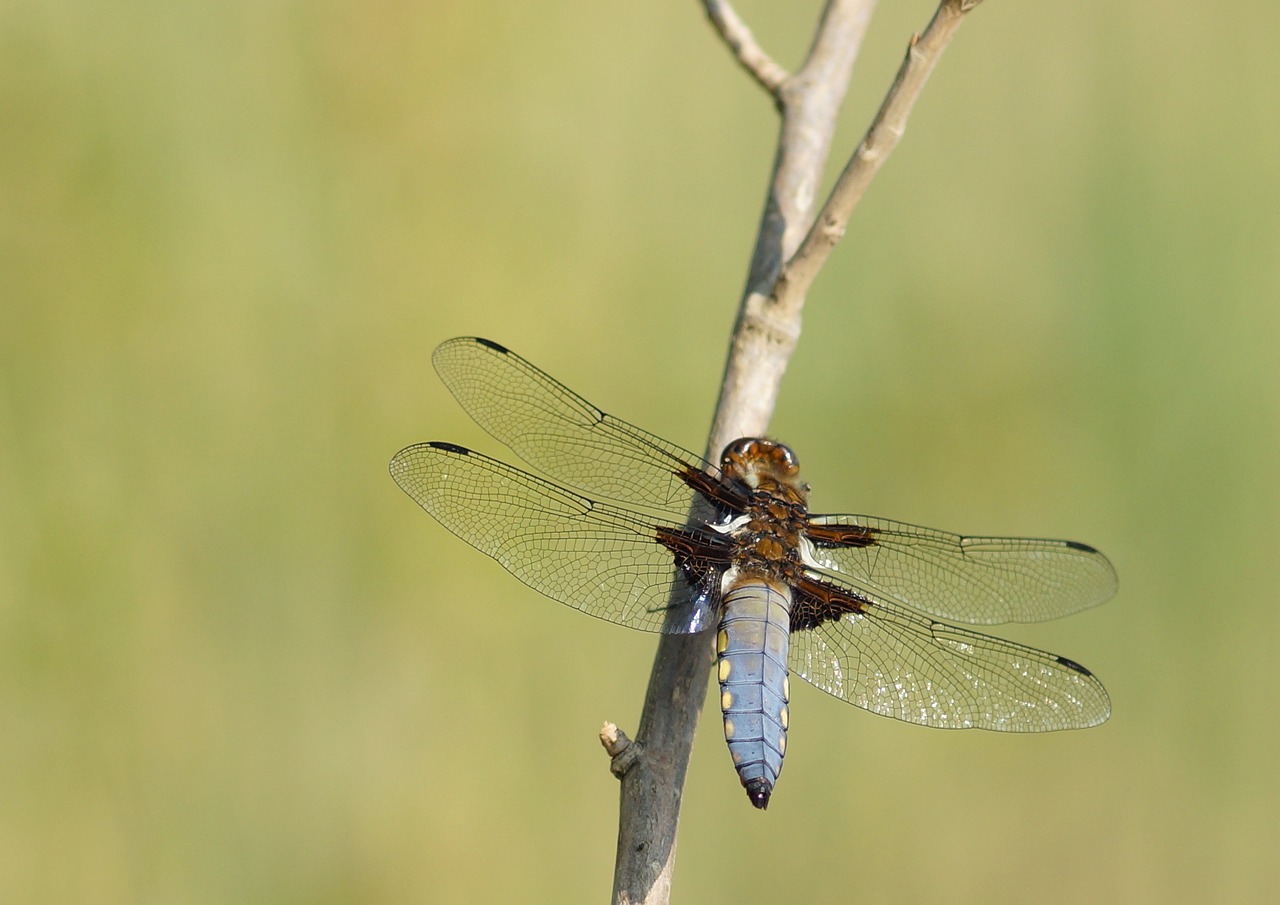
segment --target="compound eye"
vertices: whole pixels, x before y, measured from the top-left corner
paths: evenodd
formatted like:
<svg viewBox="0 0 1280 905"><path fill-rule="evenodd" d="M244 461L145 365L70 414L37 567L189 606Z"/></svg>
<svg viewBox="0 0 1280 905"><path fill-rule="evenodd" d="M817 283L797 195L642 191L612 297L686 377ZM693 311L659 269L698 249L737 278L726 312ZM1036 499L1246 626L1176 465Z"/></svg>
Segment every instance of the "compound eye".
<svg viewBox="0 0 1280 905"><path fill-rule="evenodd" d="M751 455L753 447L757 441L752 438L742 438L733 441L725 447L721 459L722 465L727 464L736 459L740 459Z"/></svg>

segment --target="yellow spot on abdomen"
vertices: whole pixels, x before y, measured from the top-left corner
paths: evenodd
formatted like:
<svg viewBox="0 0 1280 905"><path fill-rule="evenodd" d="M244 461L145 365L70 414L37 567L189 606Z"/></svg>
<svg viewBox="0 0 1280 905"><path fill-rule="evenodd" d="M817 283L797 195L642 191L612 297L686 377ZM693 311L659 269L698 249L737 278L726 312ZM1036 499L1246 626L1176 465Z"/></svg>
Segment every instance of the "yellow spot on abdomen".
<svg viewBox="0 0 1280 905"><path fill-rule="evenodd" d="M729 711L733 704L733 697L732 693L725 689L722 693L721 705L722 703L722 711Z"/></svg>
<svg viewBox="0 0 1280 905"><path fill-rule="evenodd" d="M732 720L726 718L724 721L724 731L726 739L732 739L734 735L734 725Z"/></svg>
<svg viewBox="0 0 1280 905"><path fill-rule="evenodd" d="M718 654L723 654L727 648L728 644L728 638L727 631L722 629L717 633L716 644L716 650Z"/></svg>
<svg viewBox="0 0 1280 905"><path fill-rule="evenodd" d="M783 681L783 694L784 700L789 701L789 675L785 675Z"/></svg>
<svg viewBox="0 0 1280 905"><path fill-rule="evenodd" d="M784 756L786 747L786 736L780 736L778 740L778 746L779 754Z"/></svg>
<svg viewBox="0 0 1280 905"><path fill-rule="evenodd" d="M789 709L785 706L780 709L779 718L780 724L784 730L788 728L789 720Z"/></svg>
<svg viewBox="0 0 1280 905"><path fill-rule="evenodd" d="M729 660L725 658L719 660L718 674L718 678L721 683L728 681L731 671L731 664Z"/></svg>

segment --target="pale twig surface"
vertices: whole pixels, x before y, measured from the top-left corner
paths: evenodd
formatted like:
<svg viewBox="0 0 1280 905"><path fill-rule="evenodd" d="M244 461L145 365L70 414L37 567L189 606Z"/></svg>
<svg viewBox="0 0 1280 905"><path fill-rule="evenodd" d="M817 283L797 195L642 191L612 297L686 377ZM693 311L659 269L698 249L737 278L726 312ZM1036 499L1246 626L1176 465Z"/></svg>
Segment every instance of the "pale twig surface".
<svg viewBox="0 0 1280 905"><path fill-rule="evenodd" d="M799 336L799 313L778 312L771 300L779 274L810 228L839 112L861 44L875 6L875 0L830 0L825 8L812 45L802 66L780 89L780 130L768 193L732 340L708 447L715 456L733 438L763 434L770 419L783 372Z"/></svg>
<svg viewBox="0 0 1280 905"><path fill-rule="evenodd" d="M912 106L963 17L981 0L943 0L924 34L912 39L907 56L870 129L844 169L819 216L813 213L839 111L876 0L828 0L806 59L798 71L790 75L765 52L728 2L701 0L709 18L741 66L770 94L782 117L770 185L733 336L706 456L713 459L733 438L765 435L786 366L799 338L801 312L807 291L844 229L867 185L902 135ZM692 743L706 692L713 651L709 635L661 635L635 742L609 723L600 737L621 780L621 804L613 902L655 905L669 902L679 810Z"/></svg>

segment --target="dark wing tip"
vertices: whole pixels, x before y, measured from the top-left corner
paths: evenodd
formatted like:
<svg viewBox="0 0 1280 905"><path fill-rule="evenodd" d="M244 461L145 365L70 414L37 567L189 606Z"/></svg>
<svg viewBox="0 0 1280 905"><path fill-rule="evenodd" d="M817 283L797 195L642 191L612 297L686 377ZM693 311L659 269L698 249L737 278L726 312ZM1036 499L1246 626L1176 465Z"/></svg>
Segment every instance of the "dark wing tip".
<svg viewBox="0 0 1280 905"><path fill-rule="evenodd" d="M1061 665L1082 675L1092 677L1093 673L1082 665L1066 657L1055 655L1055 660Z"/></svg>
<svg viewBox="0 0 1280 905"><path fill-rule="evenodd" d="M417 452L425 448L439 450L455 455L468 456L476 454L471 450L462 446L444 441L427 441L406 447L395 454L391 459L388 465L389 472L397 482L401 483L401 476L416 469L414 462Z"/></svg>
<svg viewBox="0 0 1280 905"><path fill-rule="evenodd" d="M1093 554L1099 554L1100 551L1089 545L1079 542L1067 540L1063 542L1067 547L1073 549L1086 553Z"/></svg>
<svg viewBox="0 0 1280 905"><path fill-rule="evenodd" d="M510 354L510 350L498 343L481 337L474 337L475 342L502 354Z"/></svg>
<svg viewBox="0 0 1280 905"><path fill-rule="evenodd" d="M473 454L471 450L465 447L445 441L428 441L422 445L433 448L460 455L468 455Z"/></svg>
<svg viewBox="0 0 1280 905"><path fill-rule="evenodd" d="M745 785L748 797L754 807L761 810L767 809L773 786L766 780L762 778L757 778L748 781Z"/></svg>

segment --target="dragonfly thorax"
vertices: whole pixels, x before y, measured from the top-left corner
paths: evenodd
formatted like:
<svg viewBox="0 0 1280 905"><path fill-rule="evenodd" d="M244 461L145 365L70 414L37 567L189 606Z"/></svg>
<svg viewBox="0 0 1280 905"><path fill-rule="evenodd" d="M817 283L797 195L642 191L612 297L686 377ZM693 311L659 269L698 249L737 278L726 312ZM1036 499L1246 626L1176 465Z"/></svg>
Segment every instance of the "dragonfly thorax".
<svg viewBox="0 0 1280 905"><path fill-rule="evenodd" d="M725 531L733 540L731 559L737 571L749 576L762 577L789 583L799 581L803 570L802 541L806 525L808 486L800 479L798 460L789 448L773 440L757 438L744 438L729 444L721 458L721 467L726 477L745 487L749 492L743 504L742 515L726 524Z"/></svg>

